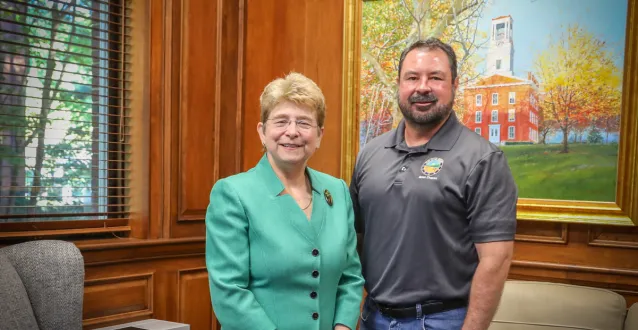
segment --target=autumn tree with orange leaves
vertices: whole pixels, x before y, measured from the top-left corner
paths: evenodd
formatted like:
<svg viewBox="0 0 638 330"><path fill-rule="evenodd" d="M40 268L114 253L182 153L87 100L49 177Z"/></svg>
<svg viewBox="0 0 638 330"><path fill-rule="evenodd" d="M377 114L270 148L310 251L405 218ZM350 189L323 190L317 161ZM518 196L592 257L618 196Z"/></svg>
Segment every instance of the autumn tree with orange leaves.
<svg viewBox="0 0 638 330"><path fill-rule="evenodd" d="M613 55L607 48L604 41L597 39L589 32L577 25L567 27L557 40L551 40L549 47L538 55L535 62L536 76L540 78L542 89L544 93L542 104L545 119L553 121L563 134L562 148L561 152L565 153L569 152L568 141L570 133L576 133L598 122L603 124L608 132L619 119L620 107L622 76L620 69L614 64Z"/></svg>

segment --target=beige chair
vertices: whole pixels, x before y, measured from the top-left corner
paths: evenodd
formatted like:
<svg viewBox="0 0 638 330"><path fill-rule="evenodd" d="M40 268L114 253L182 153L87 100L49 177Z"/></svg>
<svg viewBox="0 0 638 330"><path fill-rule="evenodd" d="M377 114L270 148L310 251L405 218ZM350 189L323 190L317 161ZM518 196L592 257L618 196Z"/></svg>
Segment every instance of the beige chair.
<svg viewBox="0 0 638 330"><path fill-rule="evenodd" d="M500 304L489 330L638 330L638 308L636 303L628 312L625 298L613 291L597 288L545 282L521 281L512 280L506 283Z"/></svg>
<svg viewBox="0 0 638 330"><path fill-rule="evenodd" d="M638 330L638 303L634 303L629 310L625 321L624 330Z"/></svg>

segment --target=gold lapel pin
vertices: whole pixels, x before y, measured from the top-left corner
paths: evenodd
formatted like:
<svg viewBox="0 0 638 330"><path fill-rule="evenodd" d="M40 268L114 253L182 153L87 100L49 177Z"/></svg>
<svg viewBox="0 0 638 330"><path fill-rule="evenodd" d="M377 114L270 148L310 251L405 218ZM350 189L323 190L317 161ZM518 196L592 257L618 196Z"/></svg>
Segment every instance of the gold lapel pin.
<svg viewBox="0 0 638 330"><path fill-rule="evenodd" d="M332 206L333 204L333 200L331 195L329 191L327 190L328 189L324 190L324 195L325 199L329 206Z"/></svg>

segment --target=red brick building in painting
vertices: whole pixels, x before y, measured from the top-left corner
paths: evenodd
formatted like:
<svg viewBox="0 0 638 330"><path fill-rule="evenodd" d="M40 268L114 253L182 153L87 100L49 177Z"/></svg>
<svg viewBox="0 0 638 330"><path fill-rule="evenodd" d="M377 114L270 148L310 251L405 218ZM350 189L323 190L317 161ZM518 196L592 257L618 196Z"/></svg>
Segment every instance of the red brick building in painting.
<svg viewBox="0 0 638 330"><path fill-rule="evenodd" d="M524 78L513 76L513 19L509 16L503 16L492 19L491 35L486 62L487 66L485 75L472 85L464 87L465 117L463 121L468 127L494 144L502 145L508 142L517 142L538 143L538 127L540 122L539 95L538 82L530 72Z"/></svg>

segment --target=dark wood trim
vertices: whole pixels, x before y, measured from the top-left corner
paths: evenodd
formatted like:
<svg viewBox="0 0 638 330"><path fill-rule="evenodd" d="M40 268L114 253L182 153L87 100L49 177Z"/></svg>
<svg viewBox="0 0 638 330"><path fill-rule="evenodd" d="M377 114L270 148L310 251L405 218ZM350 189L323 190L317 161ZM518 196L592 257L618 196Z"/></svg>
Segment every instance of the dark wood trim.
<svg viewBox="0 0 638 330"><path fill-rule="evenodd" d="M87 241L75 243L82 252L86 267L145 260L199 256L205 256L205 237L194 237L192 238L162 239L147 239L143 240L135 239L113 239L97 241Z"/></svg>

